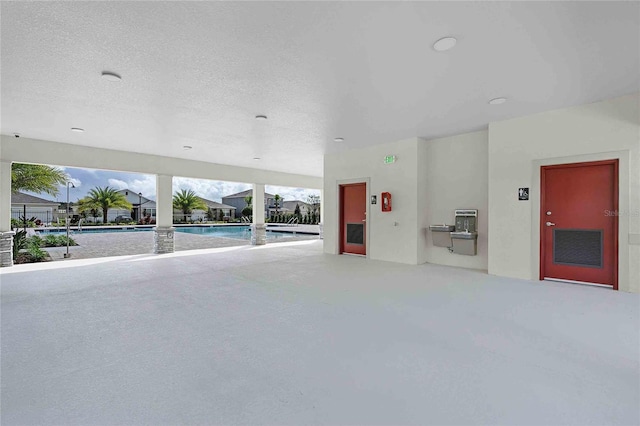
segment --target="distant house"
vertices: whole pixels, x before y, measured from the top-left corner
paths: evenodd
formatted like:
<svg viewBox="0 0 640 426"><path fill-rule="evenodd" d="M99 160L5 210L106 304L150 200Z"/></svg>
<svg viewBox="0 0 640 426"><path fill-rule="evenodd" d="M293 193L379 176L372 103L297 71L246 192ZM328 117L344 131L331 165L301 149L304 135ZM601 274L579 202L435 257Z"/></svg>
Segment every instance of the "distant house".
<svg viewBox="0 0 640 426"><path fill-rule="evenodd" d="M132 206L132 210L114 209L108 209L107 220L112 222L118 216L129 215L133 221L139 222L143 217L149 217L154 221L156 218L156 203L155 201L145 197L138 193L129 189L124 189L117 191L123 195Z"/></svg>
<svg viewBox="0 0 640 426"><path fill-rule="evenodd" d="M235 213L235 217L238 218L242 216L242 210L247 206L245 200L244 200L246 196L253 196L253 190L248 190L222 197L222 203L236 208ZM268 208L274 207L275 200L274 195L265 192L264 196L265 200L264 207L264 213L266 219L268 216Z"/></svg>
<svg viewBox="0 0 640 426"><path fill-rule="evenodd" d="M156 220L156 202L137 193L129 189L124 189L117 191L123 195L132 206L132 210L124 209L109 209L107 213L107 221L110 222L114 221L119 216L126 216L130 217L132 221L139 222L141 218L148 217L152 220ZM98 216L94 219L100 222L102 221L102 211L98 210Z"/></svg>
<svg viewBox="0 0 640 426"><path fill-rule="evenodd" d="M311 206L307 203L303 201L299 200L294 200L290 201L284 201L282 206L292 213L294 213L297 205L298 207L299 205L301 215L306 216L307 212L312 211L312 210Z"/></svg>
<svg viewBox="0 0 640 426"><path fill-rule="evenodd" d="M197 197L206 204L209 209L211 210L215 220L219 220L222 212L222 218L226 217L228 218L235 217L235 213L236 207L229 205L220 203L200 197ZM197 209L192 212L191 217L191 221L202 220L207 220L207 211L199 210ZM182 215L180 211L174 209L174 218L177 214Z"/></svg>
<svg viewBox="0 0 640 426"><path fill-rule="evenodd" d="M19 220L26 213L26 220L34 217L39 220L44 224L49 224L58 219L59 202L48 200L20 192L16 192L11 194L11 218ZM65 217L63 211L61 217Z"/></svg>

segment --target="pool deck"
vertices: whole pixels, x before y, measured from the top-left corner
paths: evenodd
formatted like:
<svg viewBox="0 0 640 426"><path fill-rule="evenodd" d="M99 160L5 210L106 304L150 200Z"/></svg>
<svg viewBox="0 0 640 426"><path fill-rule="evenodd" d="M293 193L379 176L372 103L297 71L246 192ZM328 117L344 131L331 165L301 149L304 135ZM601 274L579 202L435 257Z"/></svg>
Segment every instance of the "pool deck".
<svg viewBox="0 0 640 426"><path fill-rule="evenodd" d="M101 233L80 233L73 231L71 237L80 245L70 247L71 259L83 259L126 255L147 254L152 253L154 232L123 232ZM191 250L250 245L250 241L240 239L206 236L175 232L175 251ZM273 240L269 240L266 244L276 244L282 242L319 239L317 234L307 234L301 228L306 225L300 225L294 236ZM45 248L54 261L64 260L63 256L67 247ZM293 231L286 229L277 229L281 232L293 233Z"/></svg>

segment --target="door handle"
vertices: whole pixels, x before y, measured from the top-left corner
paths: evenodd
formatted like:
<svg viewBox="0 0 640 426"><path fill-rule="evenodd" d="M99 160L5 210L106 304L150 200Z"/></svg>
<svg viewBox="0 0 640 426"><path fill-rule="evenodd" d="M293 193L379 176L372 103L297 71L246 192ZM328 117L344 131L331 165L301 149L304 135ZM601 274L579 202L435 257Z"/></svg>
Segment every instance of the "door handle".
<svg viewBox="0 0 640 426"><path fill-rule="evenodd" d="M555 226L555 223L554 223L547 221L546 224L547 227L554 226Z"/></svg>
<svg viewBox="0 0 640 426"><path fill-rule="evenodd" d="M366 219L363 219L362 222L366 222Z"/></svg>

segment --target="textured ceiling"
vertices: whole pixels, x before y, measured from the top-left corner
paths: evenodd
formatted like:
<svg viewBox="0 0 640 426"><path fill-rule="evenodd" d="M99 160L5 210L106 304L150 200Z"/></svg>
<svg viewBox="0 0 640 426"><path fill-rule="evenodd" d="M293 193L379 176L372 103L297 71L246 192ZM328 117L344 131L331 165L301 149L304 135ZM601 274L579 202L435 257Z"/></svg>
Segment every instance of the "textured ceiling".
<svg viewBox="0 0 640 426"><path fill-rule="evenodd" d="M7 135L16 132L32 138L320 176L324 153L418 136L429 138L484 128L489 122L631 93L639 90L640 60L640 2L372 2L1 2L1 132ZM432 42L449 34L458 38L458 47L444 54L433 51ZM99 78L104 69L122 74L123 81L114 83ZM499 95L510 98L505 105L489 106L486 101ZM83 127L86 133L72 133L70 127ZM268 121L254 120L256 114L268 115ZM337 136L347 139L341 144L332 141ZM194 146L189 152L182 149L183 145Z"/></svg>

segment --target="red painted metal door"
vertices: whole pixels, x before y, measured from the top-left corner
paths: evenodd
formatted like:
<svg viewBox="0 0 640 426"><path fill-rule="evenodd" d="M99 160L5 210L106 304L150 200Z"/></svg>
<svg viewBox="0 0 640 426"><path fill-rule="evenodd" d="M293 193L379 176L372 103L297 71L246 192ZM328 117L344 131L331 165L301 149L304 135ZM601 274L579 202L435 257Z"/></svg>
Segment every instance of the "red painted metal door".
<svg viewBox="0 0 640 426"><path fill-rule="evenodd" d="M340 227L340 253L348 253L353 254L366 255L366 183L357 183L359 184L340 185L341 214Z"/></svg>
<svg viewBox="0 0 640 426"><path fill-rule="evenodd" d="M541 278L547 278L610 285L617 289L617 244L618 224L617 220L618 178L618 164L616 160L570 164L541 167Z"/></svg>

